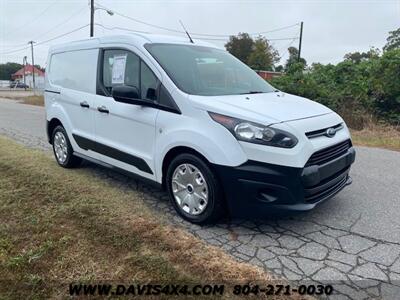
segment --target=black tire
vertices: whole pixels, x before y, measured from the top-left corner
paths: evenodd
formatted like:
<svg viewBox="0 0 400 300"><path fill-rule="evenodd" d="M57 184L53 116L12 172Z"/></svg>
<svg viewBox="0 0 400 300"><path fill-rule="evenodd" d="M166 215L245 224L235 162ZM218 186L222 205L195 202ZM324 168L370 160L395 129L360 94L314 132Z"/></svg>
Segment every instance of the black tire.
<svg viewBox="0 0 400 300"><path fill-rule="evenodd" d="M222 190L216 176L207 163L200 158L192 154L180 154L173 159L169 165L166 176L166 185L170 200L174 208L183 219L196 224L206 224L214 222L221 218L225 210L224 200ZM173 175L178 166L183 164L190 164L197 168L202 174L208 188L208 201L206 206L200 214L196 215L190 214L182 209L175 199L172 184Z"/></svg>
<svg viewBox="0 0 400 300"><path fill-rule="evenodd" d="M52 137L52 141L53 151L55 158L57 162L61 167L68 168L72 168L76 167L80 165L82 161L82 159L73 155L73 149L68 137L67 133L63 127L59 125L53 130ZM56 152L56 147L55 138L57 133L60 133L64 137L66 145L66 155L65 160L60 160L57 155Z"/></svg>

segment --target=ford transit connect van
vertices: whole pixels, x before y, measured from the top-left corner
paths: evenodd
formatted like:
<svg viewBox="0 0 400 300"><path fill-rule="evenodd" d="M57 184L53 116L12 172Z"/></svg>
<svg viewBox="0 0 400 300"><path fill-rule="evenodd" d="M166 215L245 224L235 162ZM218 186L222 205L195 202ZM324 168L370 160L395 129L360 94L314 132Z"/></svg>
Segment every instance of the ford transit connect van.
<svg viewBox="0 0 400 300"><path fill-rule="evenodd" d="M185 219L195 223L212 222L225 213L235 216L263 216L276 211L305 211L332 197L350 183L349 171L355 155L348 128L341 117L321 104L276 90L252 70L227 52L210 44L198 41L192 43L185 38L139 34L127 36L110 36L80 41L53 47L49 51L45 95L48 137L59 165L66 168L78 166L82 158L125 173L132 174L148 180L167 190L174 208Z"/></svg>

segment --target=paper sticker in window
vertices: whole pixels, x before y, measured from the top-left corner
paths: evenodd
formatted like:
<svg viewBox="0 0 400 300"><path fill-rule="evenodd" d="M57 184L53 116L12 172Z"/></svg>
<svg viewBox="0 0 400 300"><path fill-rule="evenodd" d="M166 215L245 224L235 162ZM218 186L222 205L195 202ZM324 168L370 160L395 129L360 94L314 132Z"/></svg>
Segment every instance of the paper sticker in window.
<svg viewBox="0 0 400 300"><path fill-rule="evenodd" d="M114 56L112 68L112 84L124 84L125 72L127 56L125 55L117 55L119 56Z"/></svg>

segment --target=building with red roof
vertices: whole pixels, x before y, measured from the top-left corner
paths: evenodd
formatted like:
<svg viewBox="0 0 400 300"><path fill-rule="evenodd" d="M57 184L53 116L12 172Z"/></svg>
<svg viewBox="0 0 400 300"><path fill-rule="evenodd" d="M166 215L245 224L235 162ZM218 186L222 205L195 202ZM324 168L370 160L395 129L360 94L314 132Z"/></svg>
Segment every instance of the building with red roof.
<svg viewBox="0 0 400 300"><path fill-rule="evenodd" d="M33 85L33 77L32 75L34 71L35 77L35 83L37 88L43 88L44 86L44 82L45 72L31 65L27 64L22 68L17 71L13 74L11 75L11 79L14 81L24 82L24 75L25 77L25 83L31 87L32 89Z"/></svg>

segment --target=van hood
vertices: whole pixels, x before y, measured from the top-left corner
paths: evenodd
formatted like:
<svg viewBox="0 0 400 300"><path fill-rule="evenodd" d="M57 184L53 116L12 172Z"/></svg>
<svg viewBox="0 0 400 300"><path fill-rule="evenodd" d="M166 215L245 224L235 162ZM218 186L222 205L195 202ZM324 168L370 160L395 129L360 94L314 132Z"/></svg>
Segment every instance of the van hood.
<svg viewBox="0 0 400 300"><path fill-rule="evenodd" d="M209 111L227 115L264 124L269 124L278 123L319 116L322 115L332 113L330 109L318 103L305 98L280 92L274 92L270 93L238 95L214 96L209 97L203 96L197 96L191 95L190 99L196 103L196 107Z"/></svg>

